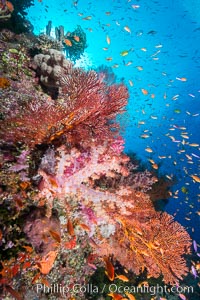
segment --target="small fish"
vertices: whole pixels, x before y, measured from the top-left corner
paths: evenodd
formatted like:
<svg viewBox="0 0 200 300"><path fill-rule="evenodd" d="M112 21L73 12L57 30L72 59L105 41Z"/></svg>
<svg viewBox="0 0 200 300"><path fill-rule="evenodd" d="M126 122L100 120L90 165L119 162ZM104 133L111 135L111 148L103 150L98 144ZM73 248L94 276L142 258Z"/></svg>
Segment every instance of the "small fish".
<svg viewBox="0 0 200 300"><path fill-rule="evenodd" d="M176 79L183 82L187 81L187 78L183 77L182 78L176 77Z"/></svg>
<svg viewBox="0 0 200 300"><path fill-rule="evenodd" d="M134 5L131 5L133 9L137 9L140 8L140 5L132 4Z"/></svg>
<svg viewBox="0 0 200 300"><path fill-rule="evenodd" d="M116 275L115 279L116 278L119 279L125 282L128 282L130 280L124 275Z"/></svg>
<svg viewBox="0 0 200 300"><path fill-rule="evenodd" d="M119 64L115 64L111 67L114 68L118 68L119 66Z"/></svg>
<svg viewBox="0 0 200 300"><path fill-rule="evenodd" d="M195 175L191 175L192 179L197 182L200 183L200 177L199 177Z"/></svg>
<svg viewBox="0 0 200 300"><path fill-rule="evenodd" d="M130 33L131 33L131 31L129 27L127 26L125 26L124 29L126 31Z"/></svg>
<svg viewBox="0 0 200 300"><path fill-rule="evenodd" d="M151 137L147 134L143 134L139 136L142 138L145 139Z"/></svg>
<svg viewBox="0 0 200 300"><path fill-rule="evenodd" d="M187 135L183 134L181 134L182 137L186 139L190 139L189 138Z"/></svg>
<svg viewBox="0 0 200 300"><path fill-rule="evenodd" d="M107 35L106 38L107 44L110 45L111 41L110 37Z"/></svg>
<svg viewBox="0 0 200 300"><path fill-rule="evenodd" d="M59 233L53 230L49 230L49 232L52 237L56 242L60 243L61 242L61 238Z"/></svg>
<svg viewBox="0 0 200 300"><path fill-rule="evenodd" d="M174 112L178 114L182 113L181 112L181 110L179 109L175 109Z"/></svg>
<svg viewBox="0 0 200 300"><path fill-rule="evenodd" d="M125 63L125 66L130 66L132 63L132 61L128 61L130 62Z"/></svg>
<svg viewBox="0 0 200 300"><path fill-rule="evenodd" d="M79 42L80 41L80 37L75 35L74 38L75 41Z"/></svg>
<svg viewBox="0 0 200 300"><path fill-rule="evenodd" d="M193 153L191 153L192 156L198 158L200 158L200 156L197 155Z"/></svg>
<svg viewBox="0 0 200 300"><path fill-rule="evenodd" d="M141 51L146 52L147 50L147 49L143 47L143 48L140 49Z"/></svg>
<svg viewBox="0 0 200 300"><path fill-rule="evenodd" d="M14 7L12 3L9 1L7 1L5 2L6 6L11 13L14 11Z"/></svg>
<svg viewBox="0 0 200 300"><path fill-rule="evenodd" d="M188 94L190 97L195 98L195 95L194 95L190 93L191 94Z"/></svg>
<svg viewBox="0 0 200 300"><path fill-rule="evenodd" d="M156 171L158 168L158 166L155 162L153 165L152 163L152 169L153 167Z"/></svg>
<svg viewBox="0 0 200 300"><path fill-rule="evenodd" d="M143 68L144 67L140 66L135 67L140 71L144 70L143 69Z"/></svg>
<svg viewBox="0 0 200 300"><path fill-rule="evenodd" d="M91 20L92 18L92 16L89 16L82 18L82 20Z"/></svg>
<svg viewBox="0 0 200 300"><path fill-rule="evenodd" d="M68 233L72 236L76 235L75 234L73 225L70 219L68 219L67 226Z"/></svg>
<svg viewBox="0 0 200 300"><path fill-rule="evenodd" d="M86 224L82 223L78 225L83 229L87 231L90 231L89 225L88 227Z"/></svg>
<svg viewBox="0 0 200 300"><path fill-rule="evenodd" d="M197 244L195 240L193 240L193 247L195 252L197 253Z"/></svg>
<svg viewBox="0 0 200 300"><path fill-rule="evenodd" d="M121 54L120 55L122 56L126 56L130 53L126 50L123 51L119 53Z"/></svg>
<svg viewBox="0 0 200 300"><path fill-rule="evenodd" d="M64 42L67 46L71 47L72 46L72 42L68 39L64 39Z"/></svg>
<svg viewBox="0 0 200 300"><path fill-rule="evenodd" d="M112 61L114 59L111 57L106 57L107 62L108 61Z"/></svg>
<svg viewBox="0 0 200 300"><path fill-rule="evenodd" d="M199 147L199 144L194 143L190 143L192 144L189 144L189 146L194 147Z"/></svg>
<svg viewBox="0 0 200 300"><path fill-rule="evenodd" d="M129 300L136 300L136 298L131 294L127 292L125 292L125 293Z"/></svg>
<svg viewBox="0 0 200 300"><path fill-rule="evenodd" d="M123 296L119 294L115 293L110 293L106 295L112 297L113 300L122 300L123 298Z"/></svg>
<svg viewBox="0 0 200 300"><path fill-rule="evenodd" d="M129 85L132 86L134 85L132 80L129 80Z"/></svg>
<svg viewBox="0 0 200 300"><path fill-rule="evenodd" d="M147 90L142 88L141 90L143 94L144 95L148 95L148 91Z"/></svg>
<svg viewBox="0 0 200 300"><path fill-rule="evenodd" d="M194 266L191 267L192 274L193 274L195 279L200 276L197 275L197 272Z"/></svg>
<svg viewBox="0 0 200 300"><path fill-rule="evenodd" d="M151 153L154 151L149 147L148 146L145 150L146 152Z"/></svg>
<svg viewBox="0 0 200 300"><path fill-rule="evenodd" d="M105 273L111 282L112 281L113 281L115 277L114 272L114 268L112 264L108 258L104 258L104 260L106 264L106 269Z"/></svg>

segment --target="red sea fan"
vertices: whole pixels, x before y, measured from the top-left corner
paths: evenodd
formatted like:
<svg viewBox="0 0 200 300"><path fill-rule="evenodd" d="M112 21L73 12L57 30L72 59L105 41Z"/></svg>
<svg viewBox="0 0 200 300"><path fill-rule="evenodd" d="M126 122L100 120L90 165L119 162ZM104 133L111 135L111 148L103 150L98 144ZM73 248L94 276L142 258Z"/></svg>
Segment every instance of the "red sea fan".
<svg viewBox="0 0 200 300"><path fill-rule="evenodd" d="M28 99L24 100L18 90L18 98L14 99L10 94L5 94L5 105L7 108L2 107L3 117L0 121L1 128L3 128L0 135L1 142L24 143L32 147L38 144L44 143L48 144L61 136L65 135L70 138L72 137L79 141L89 140L95 137L100 138L104 140L105 136L113 135L110 128L115 126L108 124L117 114L121 112L126 103L128 97L128 93L126 87L122 85L108 87L98 79L97 73L93 71L86 72L81 69L73 69L70 74L63 76L60 81L62 88L62 92L56 102L46 95L40 93L36 90L34 92L27 87L27 91ZM21 86L24 86L22 81Z"/></svg>

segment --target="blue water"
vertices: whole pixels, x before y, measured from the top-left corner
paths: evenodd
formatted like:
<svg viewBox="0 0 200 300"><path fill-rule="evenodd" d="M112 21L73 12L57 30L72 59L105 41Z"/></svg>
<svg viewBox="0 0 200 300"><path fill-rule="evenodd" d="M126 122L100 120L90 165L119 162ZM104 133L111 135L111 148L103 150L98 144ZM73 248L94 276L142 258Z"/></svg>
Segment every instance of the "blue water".
<svg viewBox="0 0 200 300"><path fill-rule="evenodd" d="M192 0L128 1L124 0L90 1L43 0L42 2L35 1L35 5L28 10L28 17L34 27L34 32L38 34L44 32L48 21L52 21L54 28L62 24L65 28L65 32L74 30L79 23L87 35L87 48L81 63L85 68L95 68L102 64L112 67L118 78L123 80L129 89L130 97L126 113L120 119L122 127L122 133L126 142L126 152L135 152L138 158L150 168L151 166L149 159L153 159L159 166L158 175L167 175L178 180L172 188L172 196L165 208L169 213L174 215L176 220L186 227L192 238L200 242L199 226L200 196L200 185L190 177L195 174L199 177L200 157L200 146L193 147L188 144L200 144L200 54L199 50L200 40L200 0ZM128 50L128 55L121 57L120 52ZM181 191L182 186L187 188L188 194ZM140 89L148 90L148 95L144 95ZM144 133L150 136L144 139L140 137ZM152 148L151 154L144 149L148 147ZM82 20L86 16L91 16L91 20ZM110 46L106 40L106 36L110 37ZM128 31L123 28L128 25ZM109 61L105 58L113 58Z"/></svg>

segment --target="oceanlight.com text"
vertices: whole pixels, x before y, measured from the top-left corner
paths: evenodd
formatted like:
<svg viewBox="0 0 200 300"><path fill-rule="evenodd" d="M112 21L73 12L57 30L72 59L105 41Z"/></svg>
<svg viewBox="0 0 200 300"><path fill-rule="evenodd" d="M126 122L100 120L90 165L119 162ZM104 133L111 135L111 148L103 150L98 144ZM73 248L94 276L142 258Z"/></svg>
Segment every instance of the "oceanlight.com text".
<svg viewBox="0 0 200 300"><path fill-rule="evenodd" d="M128 286L123 285L109 284L110 285L104 284L101 288L95 285L91 284L83 285L79 284L75 284L71 286L70 287L66 285L64 286L60 284L52 284L52 285L48 287L43 284L38 284L37 283L36 288L37 293L46 293L50 294L57 293L64 295L70 293L80 294L84 293L93 294L102 294L105 292L124 294L127 292L133 294L138 294L136 293L145 294L149 294L153 296L159 294L164 294L168 293L177 294L188 294L193 293L193 286L171 286L171 287L164 285L165 286L155 285L156 286L143 285L139 287L137 286Z"/></svg>

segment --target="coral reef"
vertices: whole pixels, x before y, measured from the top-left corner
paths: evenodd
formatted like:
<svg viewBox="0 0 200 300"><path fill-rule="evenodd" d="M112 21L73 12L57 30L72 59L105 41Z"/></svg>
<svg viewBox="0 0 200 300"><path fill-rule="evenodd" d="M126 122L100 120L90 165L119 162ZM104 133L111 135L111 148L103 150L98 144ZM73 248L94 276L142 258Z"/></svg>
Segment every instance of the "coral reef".
<svg viewBox="0 0 200 300"><path fill-rule="evenodd" d="M1 0L0 3L0 30L6 28L16 33L28 32L32 32L33 28L33 27L30 22L26 20L26 16L27 14L25 10L32 5L33 5L33 0L19 0L21 1L15 0L10 1L12 2Z"/></svg>
<svg viewBox="0 0 200 300"><path fill-rule="evenodd" d="M148 170L140 170L136 162L131 162L129 157L123 153L124 141L119 132L119 125L116 120L116 116L124 111L128 96L127 88L122 84L109 83L104 80L101 74L92 70L87 72L82 69L73 67L73 63L65 58L59 50L38 48L38 53L33 58L32 51L36 40L32 36L18 35L17 39L21 41L16 46L16 36L5 31L1 55L1 103L0 164L1 202L3 206L9 208L12 221L6 222L6 210L2 210L2 220L3 224L0 228L1 247L3 251L0 273L1 292L4 296L10 294L19 298L21 293L28 300L30 287L39 298L54 299L60 297L59 293L42 292L36 293L36 283L41 283L48 288L54 283L71 288L65 298L87 299L83 290L76 292L72 287L78 280L81 285L88 283L90 277L98 267L112 267L112 275L108 279L115 277L115 265L119 264L138 275L145 271L149 277L162 277L165 283L176 284L189 272L183 255L189 253L191 240L185 229L166 213L156 212L149 195L152 185L159 182ZM159 198L157 188L154 193Z"/></svg>
<svg viewBox="0 0 200 300"><path fill-rule="evenodd" d="M13 13L14 8L11 2L2 0L0 2L0 22L4 21L5 23L5 20L9 19L11 16L12 11Z"/></svg>

